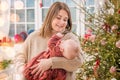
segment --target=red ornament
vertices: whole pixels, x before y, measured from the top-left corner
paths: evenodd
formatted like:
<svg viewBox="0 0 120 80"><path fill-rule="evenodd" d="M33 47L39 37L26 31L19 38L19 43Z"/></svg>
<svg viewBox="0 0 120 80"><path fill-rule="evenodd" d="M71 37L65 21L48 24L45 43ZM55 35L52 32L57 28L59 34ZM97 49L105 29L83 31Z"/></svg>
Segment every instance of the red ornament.
<svg viewBox="0 0 120 80"><path fill-rule="evenodd" d="M40 0L39 6L40 6L41 9L43 5L42 3L42 0Z"/></svg>
<svg viewBox="0 0 120 80"><path fill-rule="evenodd" d="M3 36L2 42L6 42L7 41L5 36L4 38Z"/></svg>
<svg viewBox="0 0 120 80"><path fill-rule="evenodd" d="M120 8L118 11L118 14L120 14Z"/></svg>
<svg viewBox="0 0 120 80"><path fill-rule="evenodd" d="M103 30L106 30L104 31L109 32L110 31L110 27L109 24L105 23L102 25Z"/></svg>
<svg viewBox="0 0 120 80"><path fill-rule="evenodd" d="M21 36L18 34L17 33L14 37L15 43L23 42L23 40L22 36Z"/></svg>
<svg viewBox="0 0 120 80"><path fill-rule="evenodd" d="M84 37L84 39L88 40L91 35L92 34L85 34Z"/></svg>
<svg viewBox="0 0 120 80"><path fill-rule="evenodd" d="M39 5L41 9L43 5L42 6L42 2L41 1Z"/></svg>
<svg viewBox="0 0 120 80"><path fill-rule="evenodd" d="M97 59L93 68L94 73L95 77L98 77L98 71L100 63L100 61L101 60Z"/></svg>
<svg viewBox="0 0 120 80"><path fill-rule="evenodd" d="M23 31L23 32L20 33L20 35L23 39L24 41L27 37L27 33Z"/></svg>

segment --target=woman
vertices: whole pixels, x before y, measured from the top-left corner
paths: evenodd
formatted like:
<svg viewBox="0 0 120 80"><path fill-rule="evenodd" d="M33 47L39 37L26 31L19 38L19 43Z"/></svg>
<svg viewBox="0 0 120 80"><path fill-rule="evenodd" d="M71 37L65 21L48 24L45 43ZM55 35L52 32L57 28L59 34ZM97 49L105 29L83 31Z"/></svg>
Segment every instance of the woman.
<svg viewBox="0 0 120 80"><path fill-rule="evenodd" d="M64 57L68 59L74 59L80 52L79 48L79 44L77 44L74 40L70 39L64 40L64 41L62 40L61 42L61 38L65 35L64 34L58 33L54 35L48 40L48 50L40 52L39 55L38 55L31 60L32 61L27 62L27 65L26 63L25 68L23 72L24 75L27 80L66 80L66 71L63 69L55 68L57 69L50 69L46 71L42 74L43 75L39 77L39 73L38 75L31 74L31 72L35 69L31 69L31 65L32 66L36 64L41 62L38 62L42 59L44 59L52 57Z"/></svg>
<svg viewBox="0 0 120 80"><path fill-rule="evenodd" d="M69 33L65 33L67 34L61 39L63 40L70 39L75 40L79 45L79 40L74 34L70 32L72 28L72 23L70 11L68 7L65 3L61 2L55 2L49 9L48 13L43 24L41 29L36 31L35 31L28 36L24 43L22 48L19 52L19 53L16 57L15 63L18 70L23 71L21 70L24 65L34 57L40 53L41 52L45 50L47 50L47 42L51 36L59 32L69 31ZM74 80L75 78L75 76L72 76L73 72L79 67L81 66L82 62L80 59L80 56L79 56L74 59L70 60L69 60L63 57L54 57L47 59L42 59L41 58L40 63L37 64L32 66L31 69L35 69L30 73L41 76L43 72L51 68L52 69L60 68L66 70L67 72L66 76L66 80Z"/></svg>

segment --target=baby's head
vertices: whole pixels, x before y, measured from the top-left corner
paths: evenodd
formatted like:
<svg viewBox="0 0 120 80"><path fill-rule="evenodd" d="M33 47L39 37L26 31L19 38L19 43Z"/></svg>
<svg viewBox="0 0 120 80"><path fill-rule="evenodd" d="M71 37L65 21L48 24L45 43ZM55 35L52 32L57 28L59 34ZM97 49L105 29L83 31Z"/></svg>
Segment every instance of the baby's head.
<svg viewBox="0 0 120 80"><path fill-rule="evenodd" d="M73 41L75 40L69 39L61 42L61 46L60 46L63 50L63 56L64 56L69 59L73 59L74 58L78 55L80 51L79 48L79 44L76 43L78 42Z"/></svg>

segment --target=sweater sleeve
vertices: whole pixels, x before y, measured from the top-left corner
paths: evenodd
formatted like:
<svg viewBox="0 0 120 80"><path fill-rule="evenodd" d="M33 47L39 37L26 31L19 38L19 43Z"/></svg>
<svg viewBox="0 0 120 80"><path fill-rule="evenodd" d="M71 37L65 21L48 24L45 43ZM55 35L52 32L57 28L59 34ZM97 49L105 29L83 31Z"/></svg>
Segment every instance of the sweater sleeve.
<svg viewBox="0 0 120 80"><path fill-rule="evenodd" d="M50 58L52 59L52 69L61 68L67 70L68 72L72 72L78 69L78 67L80 67L82 65L80 59L76 58L72 60L69 60L63 57L54 57Z"/></svg>
<svg viewBox="0 0 120 80"><path fill-rule="evenodd" d="M21 73L22 72L21 68L22 70L24 66L28 59L27 54L28 56L27 52L28 54L27 50L28 52L28 48L30 41L29 36L22 45L22 47L18 50L16 52L15 58L13 62L14 62L15 67L16 71Z"/></svg>
<svg viewBox="0 0 120 80"><path fill-rule="evenodd" d="M78 69L83 63L83 62L81 58L81 50L80 48L80 53L75 59L69 60L63 57L53 57L51 58L52 62L52 69L59 68L61 68L67 70L68 72L72 72ZM80 45L79 40L74 34L70 33L66 34L66 35L64 39L71 39L75 40L78 44L79 45Z"/></svg>

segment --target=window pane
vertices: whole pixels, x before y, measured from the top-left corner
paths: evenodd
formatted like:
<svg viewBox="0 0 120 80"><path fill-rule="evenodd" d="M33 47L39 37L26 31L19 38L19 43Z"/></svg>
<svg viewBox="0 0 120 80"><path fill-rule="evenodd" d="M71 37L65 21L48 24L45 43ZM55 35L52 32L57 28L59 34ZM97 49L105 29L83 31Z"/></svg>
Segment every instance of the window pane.
<svg viewBox="0 0 120 80"><path fill-rule="evenodd" d="M13 9L11 9L10 14L10 22L13 23L15 22L16 18L15 14L14 16L15 12Z"/></svg>
<svg viewBox="0 0 120 80"><path fill-rule="evenodd" d="M28 31L33 29L34 31L35 25L33 24L27 24L27 31Z"/></svg>
<svg viewBox="0 0 120 80"><path fill-rule="evenodd" d="M66 1L69 7L70 6L75 6L75 3L71 0L66 0Z"/></svg>
<svg viewBox="0 0 120 80"><path fill-rule="evenodd" d="M53 0L53 2L59 1L60 2L64 2L64 0Z"/></svg>
<svg viewBox="0 0 120 80"><path fill-rule="evenodd" d="M86 0L86 6L93 5L94 5L94 0Z"/></svg>
<svg viewBox="0 0 120 80"><path fill-rule="evenodd" d="M26 1L27 5L26 3L27 7L34 7L34 4L35 0L26 0L27 2Z"/></svg>
<svg viewBox="0 0 120 80"><path fill-rule="evenodd" d="M16 0L11 0L11 8L14 8L14 1Z"/></svg>
<svg viewBox="0 0 120 80"><path fill-rule="evenodd" d="M72 32L74 32L75 34L77 27L76 29L76 24L73 24L72 27Z"/></svg>
<svg viewBox="0 0 120 80"><path fill-rule="evenodd" d="M42 12L42 20L43 22L48 11L48 9L43 9Z"/></svg>
<svg viewBox="0 0 120 80"><path fill-rule="evenodd" d="M73 22L76 22L76 8L70 8L72 19Z"/></svg>
<svg viewBox="0 0 120 80"><path fill-rule="evenodd" d="M15 29L14 24L11 24L9 30L10 28L9 32L9 36L12 37L15 35Z"/></svg>
<svg viewBox="0 0 120 80"><path fill-rule="evenodd" d="M16 10L16 12L19 16L20 19L19 22L24 22L25 20L25 10Z"/></svg>
<svg viewBox="0 0 120 80"><path fill-rule="evenodd" d="M94 7L90 7L90 8L86 10L90 13L94 13Z"/></svg>
<svg viewBox="0 0 120 80"><path fill-rule="evenodd" d="M27 22L34 22L35 15L34 14L34 9L28 9L27 12Z"/></svg>
<svg viewBox="0 0 120 80"><path fill-rule="evenodd" d="M10 14L15 13L14 9L11 9Z"/></svg>
<svg viewBox="0 0 120 80"><path fill-rule="evenodd" d="M17 26L17 32L18 34L24 31L25 31L25 25L23 24L17 24L16 28Z"/></svg>
<svg viewBox="0 0 120 80"><path fill-rule="evenodd" d="M42 0L43 7L49 7L51 4L51 0Z"/></svg>

